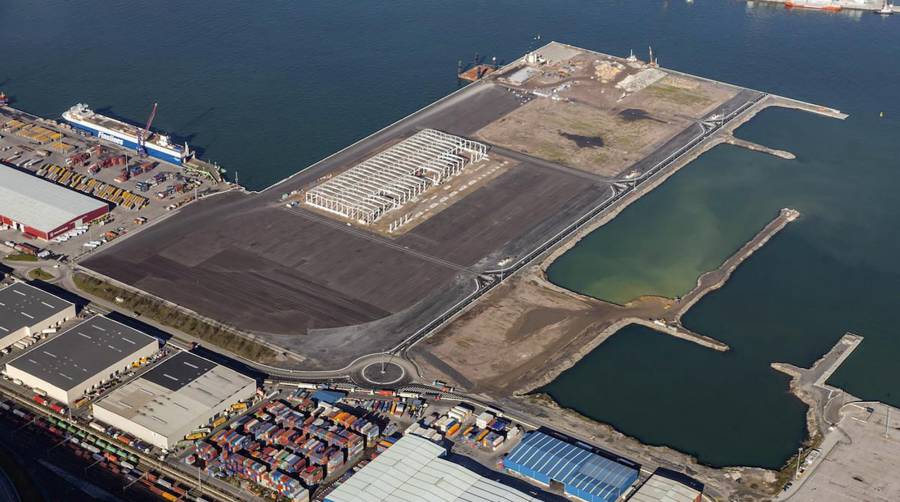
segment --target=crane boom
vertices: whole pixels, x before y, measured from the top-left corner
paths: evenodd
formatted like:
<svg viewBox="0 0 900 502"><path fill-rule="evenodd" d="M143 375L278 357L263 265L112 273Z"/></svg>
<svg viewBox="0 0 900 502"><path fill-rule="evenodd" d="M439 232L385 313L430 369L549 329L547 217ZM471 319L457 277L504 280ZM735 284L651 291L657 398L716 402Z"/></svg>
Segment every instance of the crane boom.
<svg viewBox="0 0 900 502"><path fill-rule="evenodd" d="M138 138L138 151L142 156L146 155L145 142L146 139L149 135L149 131L157 111L158 103L154 103L151 113L146 124L145 128L139 131Z"/></svg>

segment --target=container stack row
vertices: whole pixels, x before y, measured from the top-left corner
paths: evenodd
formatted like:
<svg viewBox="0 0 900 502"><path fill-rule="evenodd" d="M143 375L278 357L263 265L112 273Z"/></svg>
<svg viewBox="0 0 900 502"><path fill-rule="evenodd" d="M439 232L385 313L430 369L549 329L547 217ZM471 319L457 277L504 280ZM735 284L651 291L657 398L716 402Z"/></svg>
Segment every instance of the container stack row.
<svg viewBox="0 0 900 502"><path fill-rule="evenodd" d="M339 473L347 464L360 459L366 446L375 446L381 431L376 424L343 409L324 403L317 403L307 398L305 393L299 393L286 401L277 400L268 402L253 412L243 416L208 437L206 442L198 442L195 453L186 459L187 463L200 466L215 476L245 480L273 491L291 500L301 500L308 495L308 489L320 484L325 478Z"/></svg>

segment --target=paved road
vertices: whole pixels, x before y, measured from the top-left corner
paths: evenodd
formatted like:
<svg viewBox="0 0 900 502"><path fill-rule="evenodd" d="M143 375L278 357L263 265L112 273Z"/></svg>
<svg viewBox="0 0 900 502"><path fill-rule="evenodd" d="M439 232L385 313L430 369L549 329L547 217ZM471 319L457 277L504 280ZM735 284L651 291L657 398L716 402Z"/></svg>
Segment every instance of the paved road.
<svg viewBox="0 0 900 502"><path fill-rule="evenodd" d="M614 178L607 177L587 172L583 170L566 166L535 157L531 155L520 152L496 145L488 143L490 146L490 152L518 161L526 165L537 166L543 168L561 172L594 182L605 184L616 180Z"/></svg>

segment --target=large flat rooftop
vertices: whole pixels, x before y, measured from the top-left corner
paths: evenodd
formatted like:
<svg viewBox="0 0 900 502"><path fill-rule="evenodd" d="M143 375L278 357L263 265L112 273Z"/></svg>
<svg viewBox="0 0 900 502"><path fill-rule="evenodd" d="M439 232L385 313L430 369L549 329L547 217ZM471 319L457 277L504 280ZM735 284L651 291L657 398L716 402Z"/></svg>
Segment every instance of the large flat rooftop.
<svg viewBox="0 0 900 502"><path fill-rule="evenodd" d="M17 357L7 364L63 390L69 390L144 348L151 345L158 346L158 339L103 316L95 316L71 328L45 343L39 345Z"/></svg>
<svg viewBox="0 0 900 502"><path fill-rule="evenodd" d="M256 385L253 379L194 354L182 351L165 360L139 377L114 390L94 405L168 438L182 434L185 428L200 425L196 422L211 410L220 409L243 390ZM250 396L239 396L236 401Z"/></svg>
<svg viewBox="0 0 900 502"><path fill-rule="evenodd" d="M533 77L515 86L505 77L526 64L523 59L423 109L262 192L227 194L193 204L173 217L88 258L82 266L256 335L305 357L304 368L340 368L358 356L391 348L473 292L476 277L523 257L610 198L623 182L642 174L695 140L704 129L698 124L710 116L736 109L760 94L656 68L654 83L646 79L630 84L627 91L615 87L623 79L647 70L647 65L553 43L544 49L548 60ZM424 129L433 129L486 144L491 161L503 166L492 175L461 184L454 178L422 195L417 211L442 206L404 232L392 236L303 205L287 209L280 196L293 191L302 193ZM603 83L596 76L601 60L618 69L614 79Z"/></svg>
<svg viewBox="0 0 900 502"><path fill-rule="evenodd" d="M103 202L30 174L0 163L0 215L42 231L48 232L84 215L108 205Z"/></svg>
<svg viewBox="0 0 900 502"><path fill-rule="evenodd" d="M68 308L75 307L72 303L61 299L36 287L21 282L17 282L0 290L0 338L23 328L36 325Z"/></svg>
<svg viewBox="0 0 900 502"><path fill-rule="evenodd" d="M443 447L416 435L406 435L324 498L326 502L377 502L381 501L412 502L423 500L482 502L504 501L509 502L535 502L539 500L496 481L482 477L460 465L451 462L441 457L447 452Z"/></svg>

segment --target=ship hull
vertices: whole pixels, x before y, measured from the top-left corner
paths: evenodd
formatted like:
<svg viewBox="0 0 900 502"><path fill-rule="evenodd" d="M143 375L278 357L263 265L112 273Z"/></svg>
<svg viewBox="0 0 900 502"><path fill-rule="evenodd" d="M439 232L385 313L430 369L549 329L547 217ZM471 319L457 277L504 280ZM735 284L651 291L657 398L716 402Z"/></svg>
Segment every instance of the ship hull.
<svg viewBox="0 0 900 502"><path fill-rule="evenodd" d="M91 134L91 135L130 149L138 149L137 138L88 123L88 122L68 117L64 113L63 117L67 122L76 128ZM175 150L161 148L149 142L145 142L145 149L148 155L169 162L180 165L184 161L182 153Z"/></svg>
<svg viewBox="0 0 900 502"><path fill-rule="evenodd" d="M807 4L803 3L785 2L785 8L792 9L796 9L819 10L833 12L838 12L842 10L842 7L838 5L824 4Z"/></svg>

